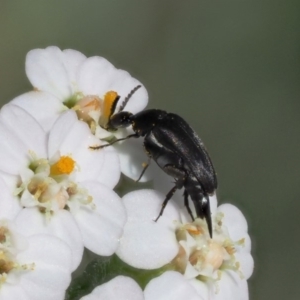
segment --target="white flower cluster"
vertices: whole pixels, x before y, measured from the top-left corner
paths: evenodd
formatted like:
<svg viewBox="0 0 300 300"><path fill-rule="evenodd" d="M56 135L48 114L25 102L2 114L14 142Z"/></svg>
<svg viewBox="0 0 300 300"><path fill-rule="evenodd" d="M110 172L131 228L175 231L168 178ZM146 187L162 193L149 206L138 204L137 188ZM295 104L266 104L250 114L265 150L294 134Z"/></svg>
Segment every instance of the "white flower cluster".
<svg viewBox="0 0 300 300"><path fill-rule="evenodd" d="M80 264L85 248L100 256L110 256L115 254L125 263L134 268L148 270L159 269L156 277L149 281L143 290L131 277L119 276L99 286L81 300L111 299L150 300L220 299L241 300L248 299L247 279L251 276L253 269L253 260L250 253L251 242L247 232L247 223L241 212L229 203L219 206L215 197L210 197L214 237L210 238L205 221L197 219L192 223L185 211L174 200L170 202L158 222L153 222L160 210L165 195L155 190L145 189L133 191L121 198L114 190L122 173L136 180L142 168L141 164L146 158L142 146L142 141L131 141L98 150L90 148L129 134L131 129L109 132L102 128L112 104L118 94L121 98L117 105L140 83L126 72L118 69L102 57L86 57L78 51L50 47L30 51L26 58L26 73L35 90L16 97L1 109L0 122L0 300L64 299L66 290L71 282L71 274ZM142 87L132 95L126 107L127 112L137 113L146 107L148 100L146 88ZM159 172L153 176L153 186L158 186L170 179ZM147 173L142 180L148 180Z"/></svg>

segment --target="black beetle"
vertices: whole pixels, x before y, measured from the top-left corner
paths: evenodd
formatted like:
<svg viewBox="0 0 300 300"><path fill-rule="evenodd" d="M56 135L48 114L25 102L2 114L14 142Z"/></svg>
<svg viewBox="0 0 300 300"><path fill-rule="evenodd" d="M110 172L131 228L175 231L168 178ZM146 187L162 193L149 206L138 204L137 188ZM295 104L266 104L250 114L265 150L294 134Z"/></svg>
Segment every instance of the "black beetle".
<svg viewBox="0 0 300 300"><path fill-rule="evenodd" d="M124 138L116 140L109 144L90 148L97 149L112 145L113 143L133 137L144 137L144 147L146 152L149 157L149 161L143 170L138 180L142 177L149 164L151 159L154 159L159 167L166 173L175 179L175 186L168 193L162 205L161 211L155 221L162 215L165 207L177 189L184 187L184 204L193 221L194 219L188 203L188 195L191 198L194 204L197 216L206 220L210 236L212 237L212 229L211 214L209 200L209 195L213 195L217 188L217 177L211 160L203 143L196 133L187 122L177 115L156 109L150 109L134 114L123 110L131 96L141 86L137 86L130 93L123 102L118 112L114 114L116 103L119 99L117 93L115 100L111 104L111 109L107 117L108 121L103 127L107 130L114 130L127 127L131 125L134 133Z"/></svg>

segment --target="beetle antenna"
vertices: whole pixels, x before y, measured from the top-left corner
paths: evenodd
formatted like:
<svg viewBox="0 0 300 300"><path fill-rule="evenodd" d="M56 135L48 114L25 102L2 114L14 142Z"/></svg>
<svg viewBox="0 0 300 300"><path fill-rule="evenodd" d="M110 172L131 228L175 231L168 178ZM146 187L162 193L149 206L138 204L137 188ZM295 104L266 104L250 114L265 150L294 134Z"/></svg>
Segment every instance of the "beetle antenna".
<svg viewBox="0 0 300 300"><path fill-rule="evenodd" d="M123 110L130 99L133 95L141 86L142 85L138 85L134 88L133 88L124 100L120 107L118 112L124 111Z"/></svg>

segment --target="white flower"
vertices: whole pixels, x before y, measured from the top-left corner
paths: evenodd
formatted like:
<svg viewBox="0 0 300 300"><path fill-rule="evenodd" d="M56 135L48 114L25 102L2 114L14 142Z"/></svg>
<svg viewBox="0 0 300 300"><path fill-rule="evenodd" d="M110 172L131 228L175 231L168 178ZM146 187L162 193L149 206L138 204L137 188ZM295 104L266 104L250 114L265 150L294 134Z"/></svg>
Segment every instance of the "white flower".
<svg viewBox="0 0 300 300"><path fill-rule="evenodd" d="M145 300L206 300L210 299L198 294L196 290L190 283L186 278L179 273L174 271L168 271L160 276L151 280L147 285L144 291Z"/></svg>
<svg viewBox="0 0 300 300"><path fill-rule="evenodd" d="M177 254L179 249L179 245L175 235L176 225L174 221L179 219L179 213L175 206L170 202L158 222L154 222L158 214L161 207L161 194L153 190L139 190L127 194L122 199L127 212L127 222L125 225L123 235L120 241L120 245L116 253L124 261L133 267L145 269L153 269L161 267L170 262Z"/></svg>
<svg viewBox="0 0 300 300"><path fill-rule="evenodd" d="M134 280L125 276L118 276L108 282L97 287L93 290L91 294L85 296L80 300L98 300L102 299L109 300L165 300L202 300L207 299L198 295L196 289L192 286L188 280L183 277L179 272L169 271L158 277L151 280L145 288L144 293L142 290Z"/></svg>
<svg viewBox="0 0 300 300"><path fill-rule="evenodd" d="M88 295L81 298L81 300L98 300L102 299L109 300L144 300L143 292L135 281L129 277L123 276L118 276L108 282L97 287L93 290L91 294Z"/></svg>
<svg viewBox="0 0 300 300"><path fill-rule="evenodd" d="M27 238L19 233L17 228L12 222L1 219L0 222L0 299L5 300L13 300L17 299L28 300L55 300L64 299L65 291L71 280L71 252L68 246L64 242L57 238L44 234L35 235Z"/></svg>
<svg viewBox="0 0 300 300"><path fill-rule="evenodd" d="M167 271L160 276L151 280L147 285L144 291L145 300L222 300L244 300L248 299L248 295L247 280L241 280L235 272L224 273L222 280L219 281L219 291L216 293L212 288L210 289L207 284L199 280L188 280L180 273L173 271ZM231 284L233 279L236 284Z"/></svg>
<svg viewBox="0 0 300 300"><path fill-rule="evenodd" d="M81 53L77 51L69 49L61 51L58 47L51 46L45 49L36 49L32 50L27 54L26 61L26 73L35 90L15 98L12 102L21 107L31 114L42 126L48 132L61 113L69 108L71 108L77 112L78 118L86 122L89 126L92 132L100 139L107 138L127 136L130 131L126 130L119 130L113 133L103 129L99 124L105 127L116 95L121 96L116 108L116 112L123 101L135 87L142 84L127 72L116 68L109 62L105 58L96 56L87 58ZM146 89L142 86L133 94L128 103L125 110L136 113L144 109L148 101L148 97ZM123 153L120 155L122 172L128 176L133 178L137 178L140 171L138 167L133 168L122 148L116 147ZM133 163L140 166L144 159Z"/></svg>
<svg viewBox="0 0 300 300"><path fill-rule="evenodd" d="M100 255L111 255L116 250L126 217L125 211L120 199L112 189L118 181L120 174L118 158L113 149L107 149L100 151L93 151L88 147L99 142L90 132L86 124L78 120L74 112L70 110L58 118L48 135L32 117L21 108L10 104L2 108L0 116L0 131L1 135L0 146L2 157L0 164L1 177L13 187L12 192L20 196L20 203L24 208L16 218L16 222L19 226L22 234L28 236L42 232L52 234L67 242L72 250L72 265L74 270L78 265L82 256L83 246Z"/></svg>
<svg viewBox="0 0 300 300"><path fill-rule="evenodd" d="M207 294L214 299L233 299L237 292L241 297L236 299L248 299L247 280L251 275L253 270L253 260L250 253L251 243L247 230L247 223L243 215L234 205L224 204L217 208L217 202L215 197L210 197L213 227L213 238L210 239L205 220L197 219L193 222L189 222L185 211L180 212L174 201L169 202L162 217L156 222L152 221L157 217L165 196L155 191L149 190L139 190L128 194L123 197L123 201L126 208L128 218L124 229L124 233L120 241L120 245L116 253L125 262L137 268L152 269L163 267L169 264L184 275L199 292L199 295Z"/></svg>

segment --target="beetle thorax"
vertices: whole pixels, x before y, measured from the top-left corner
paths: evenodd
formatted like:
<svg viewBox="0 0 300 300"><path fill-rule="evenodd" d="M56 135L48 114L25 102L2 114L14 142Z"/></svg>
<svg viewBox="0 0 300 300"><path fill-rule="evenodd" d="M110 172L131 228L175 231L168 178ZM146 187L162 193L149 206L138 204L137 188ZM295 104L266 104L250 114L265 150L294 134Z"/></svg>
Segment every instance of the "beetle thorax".
<svg viewBox="0 0 300 300"><path fill-rule="evenodd" d="M150 110L145 110L132 116L132 127L135 133L136 133L140 136L144 136L152 130L160 121L160 120L164 118L167 113L165 111L154 109L148 109Z"/></svg>

